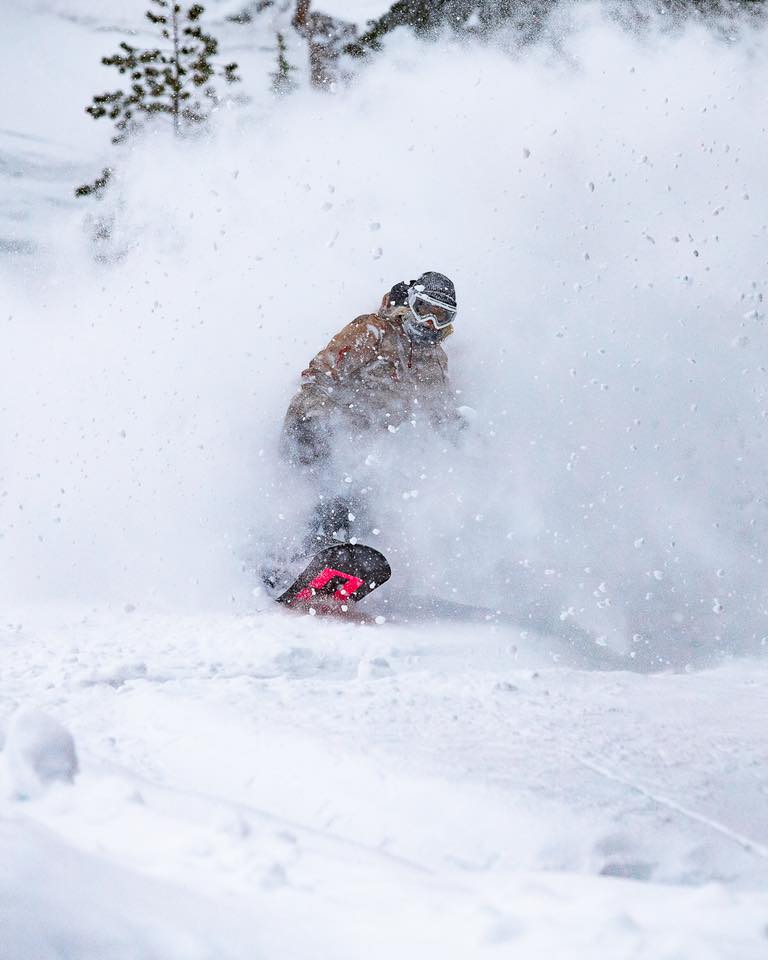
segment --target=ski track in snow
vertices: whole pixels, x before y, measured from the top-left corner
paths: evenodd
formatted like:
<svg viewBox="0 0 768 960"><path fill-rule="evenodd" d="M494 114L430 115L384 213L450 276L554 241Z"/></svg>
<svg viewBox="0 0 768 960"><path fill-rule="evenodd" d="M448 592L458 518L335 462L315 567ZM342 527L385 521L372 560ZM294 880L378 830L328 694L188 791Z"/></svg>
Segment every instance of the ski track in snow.
<svg viewBox="0 0 768 960"><path fill-rule="evenodd" d="M701 824L710 829L733 841L747 851L763 858L768 858L768 847L753 840L717 821L694 811L675 801L660 795L647 789L641 785L625 778L590 761L582 759L581 762L589 769L610 780L626 785L649 799L655 803L668 808L697 823Z"/></svg>

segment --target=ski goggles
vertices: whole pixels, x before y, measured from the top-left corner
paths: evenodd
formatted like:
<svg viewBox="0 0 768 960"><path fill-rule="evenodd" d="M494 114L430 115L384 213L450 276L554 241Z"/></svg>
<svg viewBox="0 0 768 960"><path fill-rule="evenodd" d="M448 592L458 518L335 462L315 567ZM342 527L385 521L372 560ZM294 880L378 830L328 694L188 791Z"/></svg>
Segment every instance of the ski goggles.
<svg viewBox="0 0 768 960"><path fill-rule="evenodd" d="M457 309L431 297L425 293L412 288L408 293L408 303L416 321L425 324L431 320L436 329L443 329L453 322L457 313Z"/></svg>

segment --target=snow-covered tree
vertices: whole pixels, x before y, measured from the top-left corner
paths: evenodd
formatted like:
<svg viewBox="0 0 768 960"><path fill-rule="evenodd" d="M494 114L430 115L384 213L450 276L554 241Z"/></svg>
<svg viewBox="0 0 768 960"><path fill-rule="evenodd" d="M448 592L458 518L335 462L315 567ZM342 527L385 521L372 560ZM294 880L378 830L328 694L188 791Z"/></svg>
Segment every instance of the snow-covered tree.
<svg viewBox="0 0 768 960"><path fill-rule="evenodd" d="M183 5L172 0L150 0L152 7L146 11L146 18L157 28L163 43L156 47L145 50L122 41L119 52L101 59L103 64L114 68L129 80L128 89L119 89L94 96L92 104L85 109L95 119L108 118L116 127L112 143L120 144L151 119L165 119L169 121L174 134L180 136L205 122L220 100L213 82L217 76L228 84L239 81L237 63L217 64L218 41L203 29L200 22L205 7L199 4ZM75 190L79 197L103 190L110 175L106 169L98 180Z"/></svg>
<svg viewBox="0 0 768 960"><path fill-rule="evenodd" d="M502 24L515 21L528 32L536 32L544 19L559 4L561 0L396 0L388 10L378 18L369 22L366 30L347 47L347 52L357 57L379 49L385 36L397 27L404 26L422 34L441 28L445 28L461 33L477 33Z"/></svg>
<svg viewBox="0 0 768 960"><path fill-rule="evenodd" d="M281 95L289 93L295 88L296 84L292 76L296 69L291 65L287 57L287 46L283 32L277 32L276 36L277 50L277 56L276 67L274 71L271 75L272 81L272 88L275 93Z"/></svg>
<svg viewBox="0 0 768 960"><path fill-rule="evenodd" d="M384 37L398 27L406 27L422 35L443 28L462 35L478 36L503 25L514 29L520 43L537 40L546 29L552 14L568 5L561 0L396 0L379 18L368 22L367 29L347 45L346 52L354 56L362 56L380 49ZM643 21L651 22L655 13L662 16L672 25L690 17L703 19L715 26L732 23L745 12L762 18L768 6L765 0L601 0L606 15L635 28L642 25Z"/></svg>

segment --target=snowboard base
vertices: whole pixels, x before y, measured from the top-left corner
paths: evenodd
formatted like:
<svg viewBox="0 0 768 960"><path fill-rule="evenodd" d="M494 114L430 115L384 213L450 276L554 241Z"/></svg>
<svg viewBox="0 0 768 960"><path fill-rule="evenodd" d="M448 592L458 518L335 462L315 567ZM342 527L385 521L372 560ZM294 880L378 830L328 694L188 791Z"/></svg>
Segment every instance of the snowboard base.
<svg viewBox="0 0 768 960"><path fill-rule="evenodd" d="M385 557L379 551L362 544L340 543L324 549L314 556L308 565L287 590L275 599L286 606L313 610L317 613L343 613L349 610L351 604L358 602L384 583L391 577L391 569Z"/></svg>

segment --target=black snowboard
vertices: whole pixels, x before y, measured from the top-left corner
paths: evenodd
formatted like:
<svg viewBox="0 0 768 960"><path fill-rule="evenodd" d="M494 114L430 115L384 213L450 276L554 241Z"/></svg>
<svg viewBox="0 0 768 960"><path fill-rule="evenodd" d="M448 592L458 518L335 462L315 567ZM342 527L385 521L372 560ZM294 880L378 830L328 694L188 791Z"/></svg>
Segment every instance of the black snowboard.
<svg viewBox="0 0 768 960"><path fill-rule="evenodd" d="M344 608L351 601L358 602L390 578L391 569L385 557L378 551L365 545L341 543L327 548L318 553L289 588L277 598L277 602L290 606L310 606L317 604L330 608Z"/></svg>

